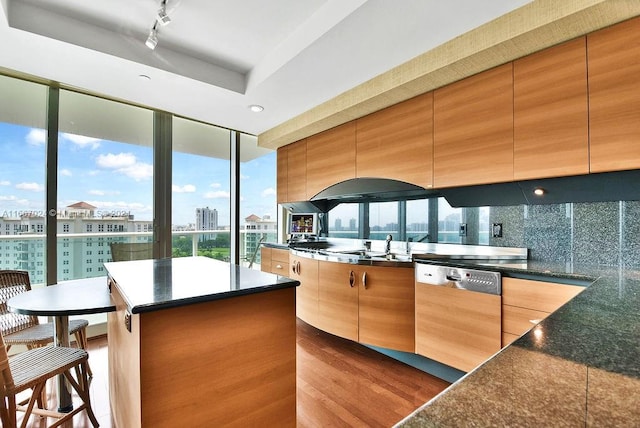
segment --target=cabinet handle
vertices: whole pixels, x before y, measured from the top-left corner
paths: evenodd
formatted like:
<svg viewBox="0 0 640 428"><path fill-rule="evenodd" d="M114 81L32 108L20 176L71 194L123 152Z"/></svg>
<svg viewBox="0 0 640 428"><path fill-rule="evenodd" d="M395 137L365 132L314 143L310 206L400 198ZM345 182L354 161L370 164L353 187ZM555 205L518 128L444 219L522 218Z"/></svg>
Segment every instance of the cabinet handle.
<svg viewBox="0 0 640 428"><path fill-rule="evenodd" d="M279 265L279 264L275 266L277 270L278 269L282 269L282 265Z"/></svg>
<svg viewBox="0 0 640 428"><path fill-rule="evenodd" d="M366 278L367 276L365 271L362 276L362 280L363 288L366 289L367 287Z"/></svg>
<svg viewBox="0 0 640 428"><path fill-rule="evenodd" d="M353 288L355 283L355 274L353 270L351 270L349 276L349 284L351 288Z"/></svg>
<svg viewBox="0 0 640 428"><path fill-rule="evenodd" d="M292 272L295 274L299 274L299 265L298 261L294 261L292 265Z"/></svg>

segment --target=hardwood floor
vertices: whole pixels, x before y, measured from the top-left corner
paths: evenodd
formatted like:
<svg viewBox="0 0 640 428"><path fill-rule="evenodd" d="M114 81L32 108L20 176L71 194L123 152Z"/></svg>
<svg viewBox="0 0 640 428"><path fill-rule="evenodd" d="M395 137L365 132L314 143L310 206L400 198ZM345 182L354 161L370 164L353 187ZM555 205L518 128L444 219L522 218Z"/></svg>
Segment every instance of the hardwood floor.
<svg viewBox="0 0 640 428"><path fill-rule="evenodd" d="M298 320L297 327L297 426L301 428L324 427L390 427L448 386L448 382L439 379L358 344L320 331ZM94 375L91 385L92 406L101 427L112 428L109 410L107 339L103 337L89 340L90 362ZM65 427L82 428L91 426L84 412L76 417ZM44 420L33 417L28 428L45 427ZM50 384L48 390L50 405L55 405L55 392Z"/></svg>

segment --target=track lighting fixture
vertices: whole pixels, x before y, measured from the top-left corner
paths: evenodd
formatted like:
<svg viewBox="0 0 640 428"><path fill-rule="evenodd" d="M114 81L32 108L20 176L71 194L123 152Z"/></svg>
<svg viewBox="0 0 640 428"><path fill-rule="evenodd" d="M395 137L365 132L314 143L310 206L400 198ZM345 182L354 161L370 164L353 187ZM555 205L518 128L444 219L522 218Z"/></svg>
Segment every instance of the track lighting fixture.
<svg viewBox="0 0 640 428"><path fill-rule="evenodd" d="M157 32L157 22L155 22L151 30L145 43L145 44L149 49L154 50L157 45L158 41Z"/></svg>
<svg viewBox="0 0 640 428"><path fill-rule="evenodd" d="M167 0L161 0L159 9L155 20L149 34L145 44L149 49L154 50L158 43L158 25L164 26L170 23L171 19L168 15L166 11Z"/></svg>

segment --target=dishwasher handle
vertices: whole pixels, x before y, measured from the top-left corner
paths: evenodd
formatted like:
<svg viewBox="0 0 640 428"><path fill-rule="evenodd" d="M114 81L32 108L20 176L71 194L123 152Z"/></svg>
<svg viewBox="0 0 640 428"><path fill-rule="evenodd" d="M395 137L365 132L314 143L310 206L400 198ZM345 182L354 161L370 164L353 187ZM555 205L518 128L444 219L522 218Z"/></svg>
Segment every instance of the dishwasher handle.
<svg viewBox="0 0 640 428"><path fill-rule="evenodd" d="M444 277L448 280L451 281L455 281L457 282L462 280L462 277L458 275L450 274L448 274Z"/></svg>

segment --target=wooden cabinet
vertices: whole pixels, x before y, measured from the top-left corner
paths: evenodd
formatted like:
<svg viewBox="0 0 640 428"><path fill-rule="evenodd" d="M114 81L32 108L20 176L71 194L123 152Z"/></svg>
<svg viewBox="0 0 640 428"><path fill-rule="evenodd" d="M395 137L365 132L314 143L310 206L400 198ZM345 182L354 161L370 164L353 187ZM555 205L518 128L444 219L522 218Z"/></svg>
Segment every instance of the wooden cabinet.
<svg viewBox="0 0 640 428"><path fill-rule="evenodd" d="M502 283L502 320L503 346L507 345L524 334L553 312L584 290L585 287L572 285L504 277Z"/></svg>
<svg viewBox="0 0 640 428"><path fill-rule="evenodd" d="M306 151L306 140L302 140L295 143L288 145L286 150L287 156L287 196L286 201L289 202L303 201L307 200L306 195L306 162L307 158Z"/></svg>
<svg viewBox="0 0 640 428"><path fill-rule="evenodd" d="M289 146L284 146L277 149L277 203L281 203L288 202L288 154Z"/></svg>
<svg viewBox="0 0 640 428"><path fill-rule="evenodd" d="M376 266L367 266L365 270L361 268L359 278L360 282L359 295L359 342L371 345L407 352L415 352L415 309L414 270L409 268Z"/></svg>
<svg viewBox="0 0 640 428"><path fill-rule="evenodd" d="M501 338L500 318L501 314L501 296L474 292L466 290L426 284L415 282L416 328L416 353L467 372L473 369L500 350Z"/></svg>
<svg viewBox="0 0 640 428"><path fill-rule="evenodd" d="M262 246L261 249L261 271L266 272L273 273L278 275L290 277L289 268L289 250L285 249L281 249Z"/></svg>
<svg viewBox="0 0 640 428"><path fill-rule="evenodd" d="M319 266L319 328L336 335L362 343L401 351L414 352L415 347L414 334L414 272L411 268L357 265L325 261L320 261Z"/></svg>
<svg viewBox="0 0 640 428"><path fill-rule="evenodd" d="M591 172L597 172L634 169L640 168L640 60L640 18L636 18L593 33L587 36L589 88L589 98L590 164Z"/></svg>
<svg viewBox="0 0 640 428"><path fill-rule="evenodd" d="M433 187L433 93L429 92L363 117L356 120L356 177L368 177L387 178L412 183L427 188Z"/></svg>
<svg viewBox="0 0 640 428"><path fill-rule="evenodd" d="M310 199L324 189L332 185L355 177L356 165L356 131L355 120L307 138L306 161L306 189L307 195L306 200Z"/></svg>
<svg viewBox="0 0 640 428"><path fill-rule="evenodd" d="M513 181L513 81L512 62L493 69L475 75L434 91L434 184L435 188Z"/></svg>
<svg viewBox="0 0 640 428"><path fill-rule="evenodd" d="M358 274L356 265L326 261L319 261L319 327L323 330L335 335L358 342L358 310L359 306L358 299L359 290L357 278Z"/></svg>
<svg viewBox="0 0 640 428"><path fill-rule="evenodd" d="M582 37L514 61L514 179L519 180L585 174L589 173L589 153L587 75L586 37Z"/></svg>
<svg viewBox="0 0 640 428"><path fill-rule="evenodd" d="M316 260L300 257L290 254L289 257L289 273L288 277L300 281L300 285L296 289L296 316L311 325L318 327L318 261Z"/></svg>

